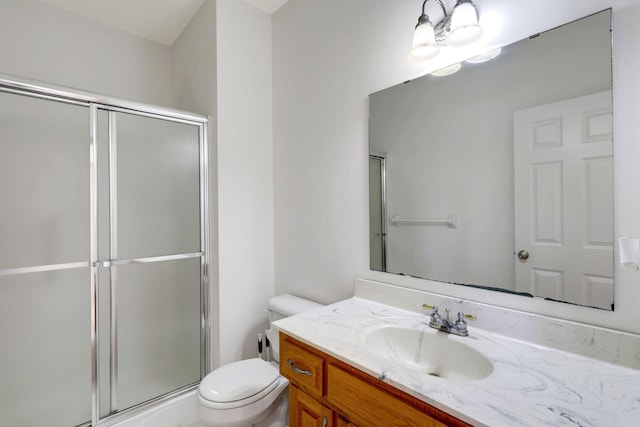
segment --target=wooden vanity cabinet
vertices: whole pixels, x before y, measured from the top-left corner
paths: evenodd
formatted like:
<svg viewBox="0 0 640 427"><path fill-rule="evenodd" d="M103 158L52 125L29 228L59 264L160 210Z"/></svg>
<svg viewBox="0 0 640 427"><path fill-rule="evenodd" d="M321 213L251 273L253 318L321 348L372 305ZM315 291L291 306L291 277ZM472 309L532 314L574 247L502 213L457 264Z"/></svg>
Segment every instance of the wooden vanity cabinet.
<svg viewBox="0 0 640 427"><path fill-rule="evenodd" d="M325 406L318 400L311 397L297 387L294 386L289 388L289 409L290 413L289 426L310 427L323 427L331 425L331 421L333 417L333 411L329 408Z"/></svg>
<svg viewBox="0 0 640 427"><path fill-rule="evenodd" d="M336 416L335 425L337 427L356 427L355 424L350 423L349 421L345 419L340 416Z"/></svg>
<svg viewBox="0 0 640 427"><path fill-rule="evenodd" d="M361 371L281 332L280 337L280 371L290 382L289 393L290 427L461 427L470 425Z"/></svg>

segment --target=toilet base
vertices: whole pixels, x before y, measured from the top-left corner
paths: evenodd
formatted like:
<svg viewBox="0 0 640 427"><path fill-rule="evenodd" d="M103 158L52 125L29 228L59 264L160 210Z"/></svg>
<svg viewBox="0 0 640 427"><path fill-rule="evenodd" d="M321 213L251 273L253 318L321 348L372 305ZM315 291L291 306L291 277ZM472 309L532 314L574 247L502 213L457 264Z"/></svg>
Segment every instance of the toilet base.
<svg viewBox="0 0 640 427"><path fill-rule="evenodd" d="M264 419L257 423L252 425L251 427L288 427L288 391L285 391L280 398L277 399L273 404L271 409L267 415Z"/></svg>

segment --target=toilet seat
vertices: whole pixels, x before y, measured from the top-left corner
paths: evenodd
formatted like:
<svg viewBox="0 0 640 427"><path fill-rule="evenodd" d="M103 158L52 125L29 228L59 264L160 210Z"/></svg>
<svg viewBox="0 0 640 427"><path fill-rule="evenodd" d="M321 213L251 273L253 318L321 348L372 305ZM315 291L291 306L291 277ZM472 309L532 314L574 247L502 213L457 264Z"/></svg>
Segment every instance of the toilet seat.
<svg viewBox="0 0 640 427"><path fill-rule="evenodd" d="M208 374L202 381L198 389L200 403L211 409L231 409L249 405L261 399L278 387L280 376L277 368L262 359L256 358L232 363L221 367Z"/></svg>

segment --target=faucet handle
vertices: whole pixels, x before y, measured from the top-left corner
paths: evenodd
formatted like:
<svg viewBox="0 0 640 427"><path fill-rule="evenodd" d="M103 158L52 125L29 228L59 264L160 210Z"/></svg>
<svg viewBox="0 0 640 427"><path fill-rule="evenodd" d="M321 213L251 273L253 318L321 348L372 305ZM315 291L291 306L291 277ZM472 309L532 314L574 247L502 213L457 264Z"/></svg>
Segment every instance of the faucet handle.
<svg viewBox="0 0 640 427"><path fill-rule="evenodd" d="M460 312L458 314L458 319L455 323L456 330L458 331L459 335L463 336L467 336L468 334L467 325L465 321L466 316L467 317L464 313Z"/></svg>
<svg viewBox="0 0 640 427"><path fill-rule="evenodd" d="M432 315L431 313L432 318L435 314L436 317L440 317L439 313L438 312L439 309L438 306L432 306L428 304L422 304L422 307L426 309L432 310Z"/></svg>
<svg viewBox="0 0 640 427"><path fill-rule="evenodd" d="M477 316L470 314L465 314L461 312L459 314L459 318L461 314L463 318L473 321L477 320Z"/></svg>
<svg viewBox="0 0 640 427"><path fill-rule="evenodd" d="M441 316L438 311L438 307L436 306L431 306L427 304L423 304L423 307L428 309L432 309L433 310L430 316L430 319L429 326L436 328L439 328L442 324L443 322Z"/></svg>
<svg viewBox="0 0 640 427"><path fill-rule="evenodd" d="M438 312L439 309L438 306L432 306L428 304L423 304L422 306L423 308L432 310L432 314L431 315L432 319L434 317L440 318L440 314Z"/></svg>

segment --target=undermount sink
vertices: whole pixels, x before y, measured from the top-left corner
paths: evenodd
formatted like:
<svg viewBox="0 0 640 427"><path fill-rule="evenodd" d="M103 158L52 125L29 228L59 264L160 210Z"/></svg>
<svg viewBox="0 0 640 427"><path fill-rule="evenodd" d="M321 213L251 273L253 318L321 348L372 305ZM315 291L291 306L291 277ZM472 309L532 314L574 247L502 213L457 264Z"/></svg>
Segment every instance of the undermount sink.
<svg viewBox="0 0 640 427"><path fill-rule="evenodd" d="M471 338L462 338L437 331L426 326L418 328L392 326L375 329L364 336L364 343L368 350L380 357L397 364L416 373L420 373L452 380L476 380L489 376L493 371L493 366L490 360L481 353L460 341Z"/></svg>

